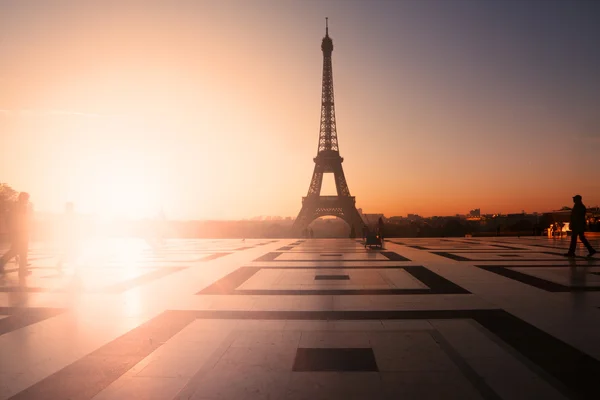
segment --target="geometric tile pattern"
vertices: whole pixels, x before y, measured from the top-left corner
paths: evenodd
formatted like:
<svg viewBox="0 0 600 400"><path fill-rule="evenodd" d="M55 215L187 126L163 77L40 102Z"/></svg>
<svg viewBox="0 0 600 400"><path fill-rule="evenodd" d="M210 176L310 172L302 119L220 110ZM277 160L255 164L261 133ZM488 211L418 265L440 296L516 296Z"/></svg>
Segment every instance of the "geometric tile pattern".
<svg viewBox="0 0 600 400"><path fill-rule="evenodd" d="M169 240L160 248L135 239L105 239L84 245L76 262L57 271L58 251L47 243L33 243L30 250L31 275L19 279L15 265L9 264L0 281L0 399L221 399L442 398L446 399L593 398L597 395L596 379L600 374L600 259L564 259L569 239L531 238L404 238L387 241L383 249L366 249L360 241L345 239L275 240ZM593 246L599 248L599 239L591 240Z"/></svg>
<svg viewBox="0 0 600 400"><path fill-rule="evenodd" d="M341 273L348 273L340 276L349 277L341 282L313 282L317 280L324 280L322 276L329 277L328 281L337 275L320 275L318 274L338 271L324 267L298 266L274 267L255 267L249 266L240 268L199 292L199 295L338 295L364 295L435 294L468 294L469 292L422 266L408 266L358 267L354 266L350 267L336 268Z"/></svg>

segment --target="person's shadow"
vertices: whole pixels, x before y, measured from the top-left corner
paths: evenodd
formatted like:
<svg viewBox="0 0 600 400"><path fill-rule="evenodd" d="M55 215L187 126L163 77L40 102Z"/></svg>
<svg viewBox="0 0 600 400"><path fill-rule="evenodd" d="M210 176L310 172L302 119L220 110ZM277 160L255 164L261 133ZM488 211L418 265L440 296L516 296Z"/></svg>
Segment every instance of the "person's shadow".
<svg viewBox="0 0 600 400"><path fill-rule="evenodd" d="M588 267L594 262L590 263L588 260L588 265L578 265L575 258L568 259L570 271L570 286L578 288L585 287L587 278L586 276L588 272Z"/></svg>
<svg viewBox="0 0 600 400"><path fill-rule="evenodd" d="M587 259L585 264L578 264L575 258L568 259L570 271L570 286L572 289L572 293L575 307L577 308L586 307L586 301L585 303L586 296L585 289L587 286L587 276L590 272L590 267L598 265L594 259Z"/></svg>
<svg viewBox="0 0 600 400"><path fill-rule="evenodd" d="M18 278L16 290L9 291L8 300L9 306L14 307L18 307L27 305L29 298L29 294L27 286L27 277L24 275L19 275Z"/></svg>

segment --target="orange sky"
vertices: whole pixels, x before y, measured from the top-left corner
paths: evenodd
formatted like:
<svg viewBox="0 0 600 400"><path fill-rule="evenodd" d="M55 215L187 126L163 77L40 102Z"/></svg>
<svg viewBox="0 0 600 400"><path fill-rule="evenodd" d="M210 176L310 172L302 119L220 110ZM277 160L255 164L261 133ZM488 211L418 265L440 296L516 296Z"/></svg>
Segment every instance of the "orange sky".
<svg viewBox="0 0 600 400"><path fill-rule="evenodd" d="M350 190L365 213L447 215L479 208L485 213L551 210L570 204L571 196L579 192L587 206L600 204L597 168L600 140L597 120L598 80L584 79L598 60L582 55L576 64L561 67L538 60L518 39L518 28L498 21L493 36L483 18L489 10L453 9L399 2L376 2L371 8L360 2L175 2L178 6L138 6L107 2L24 2L0 3L0 181L30 192L37 211L61 211L65 201L74 201L78 211L135 217L155 215L162 206L169 218L202 219L239 219L262 215L296 216L308 188L318 141L324 16L328 16L334 45L333 70L340 151ZM333 177L325 176L323 194L333 193Z"/></svg>

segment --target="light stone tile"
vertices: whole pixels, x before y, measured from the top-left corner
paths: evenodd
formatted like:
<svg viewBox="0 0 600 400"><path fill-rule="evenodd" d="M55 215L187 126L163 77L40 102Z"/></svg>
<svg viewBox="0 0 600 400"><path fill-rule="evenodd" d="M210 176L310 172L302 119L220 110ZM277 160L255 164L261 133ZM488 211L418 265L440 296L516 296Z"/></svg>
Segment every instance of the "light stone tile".
<svg viewBox="0 0 600 400"><path fill-rule="evenodd" d="M300 332L309 331L334 331L334 321L316 320L287 320L285 325L284 330L295 331L302 331Z"/></svg>
<svg viewBox="0 0 600 400"><path fill-rule="evenodd" d="M288 346L297 347L302 333L295 331L278 331L264 330L266 331L253 330L245 331L241 330L231 345L233 347L245 347L268 346Z"/></svg>
<svg viewBox="0 0 600 400"><path fill-rule="evenodd" d="M374 352L378 366L380 371L442 371L455 370L457 367L433 338L429 332L423 331L401 332L393 332L389 331L381 332L372 332L368 332L368 337Z"/></svg>
<svg viewBox="0 0 600 400"><path fill-rule="evenodd" d="M292 370L293 365L296 355L297 347L294 345L285 345L281 346L264 346L242 347L235 346L229 347L219 360L215 368L221 367L234 369L240 366L246 366L254 368L261 368L266 372L288 372Z"/></svg>
<svg viewBox="0 0 600 400"><path fill-rule="evenodd" d="M434 328L429 321L425 320L420 320L415 319L411 320L382 320L382 323L385 330L399 331L403 331L408 330L408 331L415 330L433 330Z"/></svg>
<svg viewBox="0 0 600 400"><path fill-rule="evenodd" d="M203 352L190 352L187 354L176 353L176 354L164 354L161 356L155 357L140 371L136 375L136 377L174 378L191 378L210 358L214 351L214 347Z"/></svg>
<svg viewBox="0 0 600 400"><path fill-rule="evenodd" d="M239 330L248 331L254 330L263 331L282 331L286 323L286 320L246 320L244 321L240 321Z"/></svg>
<svg viewBox="0 0 600 400"><path fill-rule="evenodd" d="M270 372L261 367L242 364L227 365L223 364L210 370L198 384L195 392L190 398L191 400L214 399L281 399L285 398L286 388L292 373L288 371L282 372L280 371Z"/></svg>
<svg viewBox="0 0 600 400"><path fill-rule="evenodd" d="M299 348L367 348L371 347L367 333L363 332L337 331L304 331L300 339Z"/></svg>
<svg viewBox="0 0 600 400"><path fill-rule="evenodd" d="M147 377L137 376L135 377L127 377L116 386L111 385L93 397L93 400L111 400L134 399L157 400L171 399L185 386L189 379L187 378L181 378Z"/></svg>
<svg viewBox="0 0 600 400"><path fill-rule="evenodd" d="M405 399L436 400L440 399L449 400L485 400L481 395L459 371L426 371L424 372L407 371L403 372L384 372L380 373L382 390L386 399Z"/></svg>
<svg viewBox="0 0 600 400"><path fill-rule="evenodd" d="M382 398L382 389L379 374L375 372L294 372L291 376L290 382L287 388L286 399L295 400L319 400L342 399L377 399Z"/></svg>
<svg viewBox="0 0 600 400"><path fill-rule="evenodd" d="M215 295L210 305L210 310L230 310L249 311L254 307L254 302L252 298L248 296L240 295Z"/></svg>
<svg viewBox="0 0 600 400"><path fill-rule="evenodd" d="M384 328L383 324L381 320L369 320L363 321L343 320L338 321L332 321L333 330L338 331L366 331L364 332L383 330Z"/></svg>

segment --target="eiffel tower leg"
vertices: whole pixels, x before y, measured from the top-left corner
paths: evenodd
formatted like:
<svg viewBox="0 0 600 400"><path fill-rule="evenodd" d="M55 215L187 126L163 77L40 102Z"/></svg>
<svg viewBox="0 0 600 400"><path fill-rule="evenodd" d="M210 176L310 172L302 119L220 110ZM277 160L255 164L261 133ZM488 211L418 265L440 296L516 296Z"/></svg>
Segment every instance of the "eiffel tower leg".
<svg viewBox="0 0 600 400"><path fill-rule="evenodd" d="M344 219L352 229L353 226L356 236L358 237L362 234L363 226L364 228L364 223L353 202L347 202L342 206L344 214Z"/></svg>
<svg viewBox="0 0 600 400"><path fill-rule="evenodd" d="M323 173L323 166L319 163L315 163L315 167L307 195L303 200L302 208L292 227L292 234L295 236L300 236L302 232L316 217L316 211L318 200L322 185Z"/></svg>
<svg viewBox="0 0 600 400"><path fill-rule="evenodd" d="M302 231L307 228L314 218L316 210L316 205L309 198L305 198L303 202L302 208L293 224L292 229L292 235L298 237L302 235Z"/></svg>

